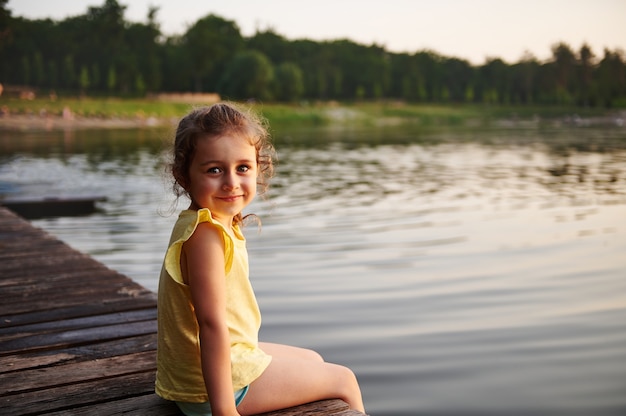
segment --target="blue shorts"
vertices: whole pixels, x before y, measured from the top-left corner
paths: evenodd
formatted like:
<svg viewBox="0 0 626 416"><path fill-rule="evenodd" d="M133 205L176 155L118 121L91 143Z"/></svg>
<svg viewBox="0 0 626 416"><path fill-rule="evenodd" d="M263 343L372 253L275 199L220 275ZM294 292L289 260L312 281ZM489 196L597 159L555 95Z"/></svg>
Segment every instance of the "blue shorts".
<svg viewBox="0 0 626 416"><path fill-rule="evenodd" d="M176 402L177 405L182 412L187 416L212 416L212 411L209 402L198 403L182 402ZM248 391L249 385L239 390L234 393L235 403L237 407L243 400Z"/></svg>

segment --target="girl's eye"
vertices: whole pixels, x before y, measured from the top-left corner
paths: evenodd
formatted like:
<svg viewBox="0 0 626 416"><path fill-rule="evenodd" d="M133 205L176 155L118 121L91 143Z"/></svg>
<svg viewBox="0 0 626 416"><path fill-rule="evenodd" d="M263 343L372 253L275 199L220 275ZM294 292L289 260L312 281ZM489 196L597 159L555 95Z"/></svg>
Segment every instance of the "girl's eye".
<svg viewBox="0 0 626 416"><path fill-rule="evenodd" d="M208 173L214 174L222 172L221 171L221 169L217 167L212 167L208 169L207 172Z"/></svg>
<svg viewBox="0 0 626 416"><path fill-rule="evenodd" d="M250 167L246 165L242 165L238 167L238 170L241 172L247 172L250 168Z"/></svg>

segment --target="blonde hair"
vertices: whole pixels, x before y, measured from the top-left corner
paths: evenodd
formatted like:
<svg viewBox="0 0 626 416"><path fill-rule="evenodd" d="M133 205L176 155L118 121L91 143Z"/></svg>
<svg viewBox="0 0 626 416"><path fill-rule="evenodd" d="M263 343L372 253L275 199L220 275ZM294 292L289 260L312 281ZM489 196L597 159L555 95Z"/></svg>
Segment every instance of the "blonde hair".
<svg viewBox="0 0 626 416"><path fill-rule="evenodd" d="M176 197L189 196L188 189L190 180L189 175L190 166L194 156L199 138L216 137L231 135L246 138L256 149L257 166L258 170L257 184L260 188L259 194L263 194L269 186L269 179L273 176L275 152L271 143L266 121L250 110L245 110L232 103L218 103L207 107L196 108L180 120L175 135L172 158L169 168L173 178L173 190ZM242 224L243 218L239 213L233 221L237 224Z"/></svg>

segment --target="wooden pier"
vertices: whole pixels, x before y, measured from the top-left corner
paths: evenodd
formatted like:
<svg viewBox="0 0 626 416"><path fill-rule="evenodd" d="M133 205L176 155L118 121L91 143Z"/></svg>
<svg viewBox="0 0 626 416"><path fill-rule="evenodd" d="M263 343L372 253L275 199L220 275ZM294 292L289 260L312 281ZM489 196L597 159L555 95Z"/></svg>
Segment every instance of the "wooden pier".
<svg viewBox="0 0 626 416"><path fill-rule="evenodd" d="M154 382L156 367L156 295L124 276L108 268L90 257L75 250L4 208L0 209L0 413L13 416L38 415L180 415L176 406L154 395ZM362 416L361 412L351 411L342 400L327 400L269 413L262 416Z"/></svg>
<svg viewBox="0 0 626 416"><path fill-rule="evenodd" d="M66 216L75 216L88 215L93 213L97 210L96 203L107 200L102 196L81 196L77 197L52 197L36 198L20 197L5 199L0 199L0 206L4 206L24 218L29 219L36 219L49 217Z"/></svg>

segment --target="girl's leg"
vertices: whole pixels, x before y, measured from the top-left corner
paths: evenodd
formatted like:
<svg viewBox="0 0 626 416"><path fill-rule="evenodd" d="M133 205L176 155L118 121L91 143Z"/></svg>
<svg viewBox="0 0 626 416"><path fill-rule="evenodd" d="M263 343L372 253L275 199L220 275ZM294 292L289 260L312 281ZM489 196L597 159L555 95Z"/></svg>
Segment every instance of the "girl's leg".
<svg viewBox="0 0 626 416"><path fill-rule="evenodd" d="M314 350L282 344L259 342L259 346L263 351L272 356L277 355L281 357L286 358L309 360L323 362L324 360L322 356Z"/></svg>
<svg viewBox="0 0 626 416"><path fill-rule="evenodd" d="M311 350L277 344L260 343L260 347L274 358L269 366L260 377L251 384L248 392L242 403L237 408L242 415L251 415L294 406L319 400L336 398L341 399L348 403L351 408L364 412L364 408L358 383L352 371L345 367L324 362L319 354Z"/></svg>

